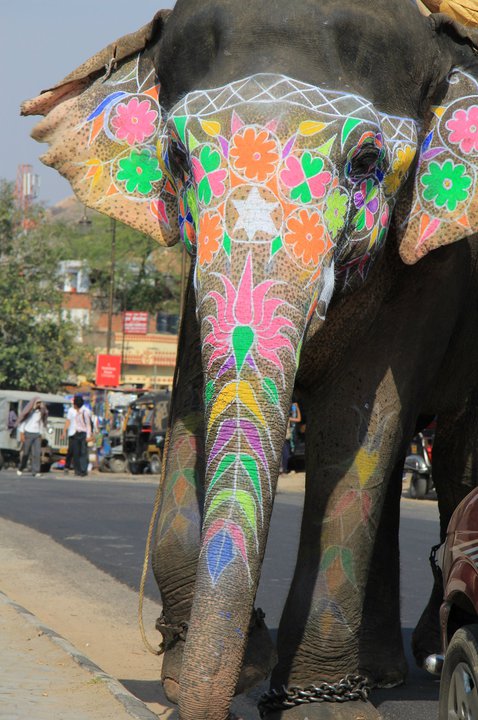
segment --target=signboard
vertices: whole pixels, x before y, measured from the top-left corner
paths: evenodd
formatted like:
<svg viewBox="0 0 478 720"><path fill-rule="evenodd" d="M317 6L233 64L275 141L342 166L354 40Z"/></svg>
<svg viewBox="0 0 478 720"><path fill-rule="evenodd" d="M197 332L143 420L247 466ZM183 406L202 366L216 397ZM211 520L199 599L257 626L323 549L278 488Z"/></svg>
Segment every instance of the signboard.
<svg viewBox="0 0 478 720"><path fill-rule="evenodd" d="M96 371L96 386L116 387L120 384L121 370L121 356L117 355L97 354Z"/></svg>
<svg viewBox="0 0 478 720"><path fill-rule="evenodd" d="M148 312L125 311L123 315L123 330L124 334L147 334L148 330Z"/></svg>

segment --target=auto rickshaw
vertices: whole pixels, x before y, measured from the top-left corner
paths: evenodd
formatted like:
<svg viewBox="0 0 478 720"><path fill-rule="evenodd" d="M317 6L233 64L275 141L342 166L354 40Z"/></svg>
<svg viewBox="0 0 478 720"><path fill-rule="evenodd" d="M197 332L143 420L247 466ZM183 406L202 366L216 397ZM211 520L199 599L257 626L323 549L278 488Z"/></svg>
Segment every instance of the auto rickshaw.
<svg viewBox="0 0 478 720"><path fill-rule="evenodd" d="M131 473L136 474L147 472L158 475L161 471L163 449L167 429L171 396L168 391L144 394L129 405L125 418L123 436L123 452Z"/></svg>

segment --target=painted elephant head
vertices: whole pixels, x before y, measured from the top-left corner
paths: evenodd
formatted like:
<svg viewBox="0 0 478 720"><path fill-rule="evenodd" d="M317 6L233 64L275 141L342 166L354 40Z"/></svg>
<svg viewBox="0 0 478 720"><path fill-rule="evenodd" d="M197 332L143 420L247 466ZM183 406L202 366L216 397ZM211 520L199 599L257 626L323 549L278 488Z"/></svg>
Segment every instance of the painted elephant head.
<svg viewBox="0 0 478 720"><path fill-rule="evenodd" d="M53 88L23 106L24 114L46 114L33 136L51 145L43 160L66 176L82 201L171 245L180 238L194 257L197 316L201 327L206 433L206 495L196 590L182 675L181 718L225 718L237 677L264 551L295 375L303 343L323 319L334 291L364 280L388 235L399 240L403 260L413 263L431 249L473 233L476 224L478 133L478 71L470 38L462 29L439 18L425 19L408 2L393 5L377 0L373 11L354 7L337 14L330 3L298 3L292 15L288 3L278 2L272 17L264 2L242 13L231 0L208 3L180 0L172 13L160 12L148 27L112 45Z"/></svg>

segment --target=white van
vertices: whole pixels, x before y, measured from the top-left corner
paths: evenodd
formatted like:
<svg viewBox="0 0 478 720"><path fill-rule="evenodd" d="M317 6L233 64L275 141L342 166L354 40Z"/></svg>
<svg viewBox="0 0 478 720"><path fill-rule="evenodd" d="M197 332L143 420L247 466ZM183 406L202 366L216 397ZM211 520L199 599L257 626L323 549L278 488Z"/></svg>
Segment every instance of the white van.
<svg viewBox="0 0 478 720"><path fill-rule="evenodd" d="M21 447L19 430L14 427L14 419L18 417L23 409L34 397L38 397L46 404L49 413L47 425L47 434L42 440L42 471L49 470L51 465L58 459L65 445L65 441L61 436L65 421L66 410L70 405L63 395L12 390L0 390L0 470L6 463L18 465Z"/></svg>

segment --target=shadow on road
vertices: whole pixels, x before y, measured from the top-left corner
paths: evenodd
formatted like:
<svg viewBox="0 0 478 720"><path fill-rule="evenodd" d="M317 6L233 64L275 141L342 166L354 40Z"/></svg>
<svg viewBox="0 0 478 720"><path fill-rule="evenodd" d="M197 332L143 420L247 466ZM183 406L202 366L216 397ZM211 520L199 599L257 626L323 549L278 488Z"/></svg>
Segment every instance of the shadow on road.
<svg viewBox="0 0 478 720"><path fill-rule="evenodd" d="M409 720L423 717L423 704L437 703L439 692L439 677L430 674L416 666L411 647L412 628L403 628L402 632L406 657L409 667L409 673L406 683L395 688L375 689L371 695L371 701L383 714L385 720L397 720L405 717ZM405 707L410 709L405 715Z"/></svg>

